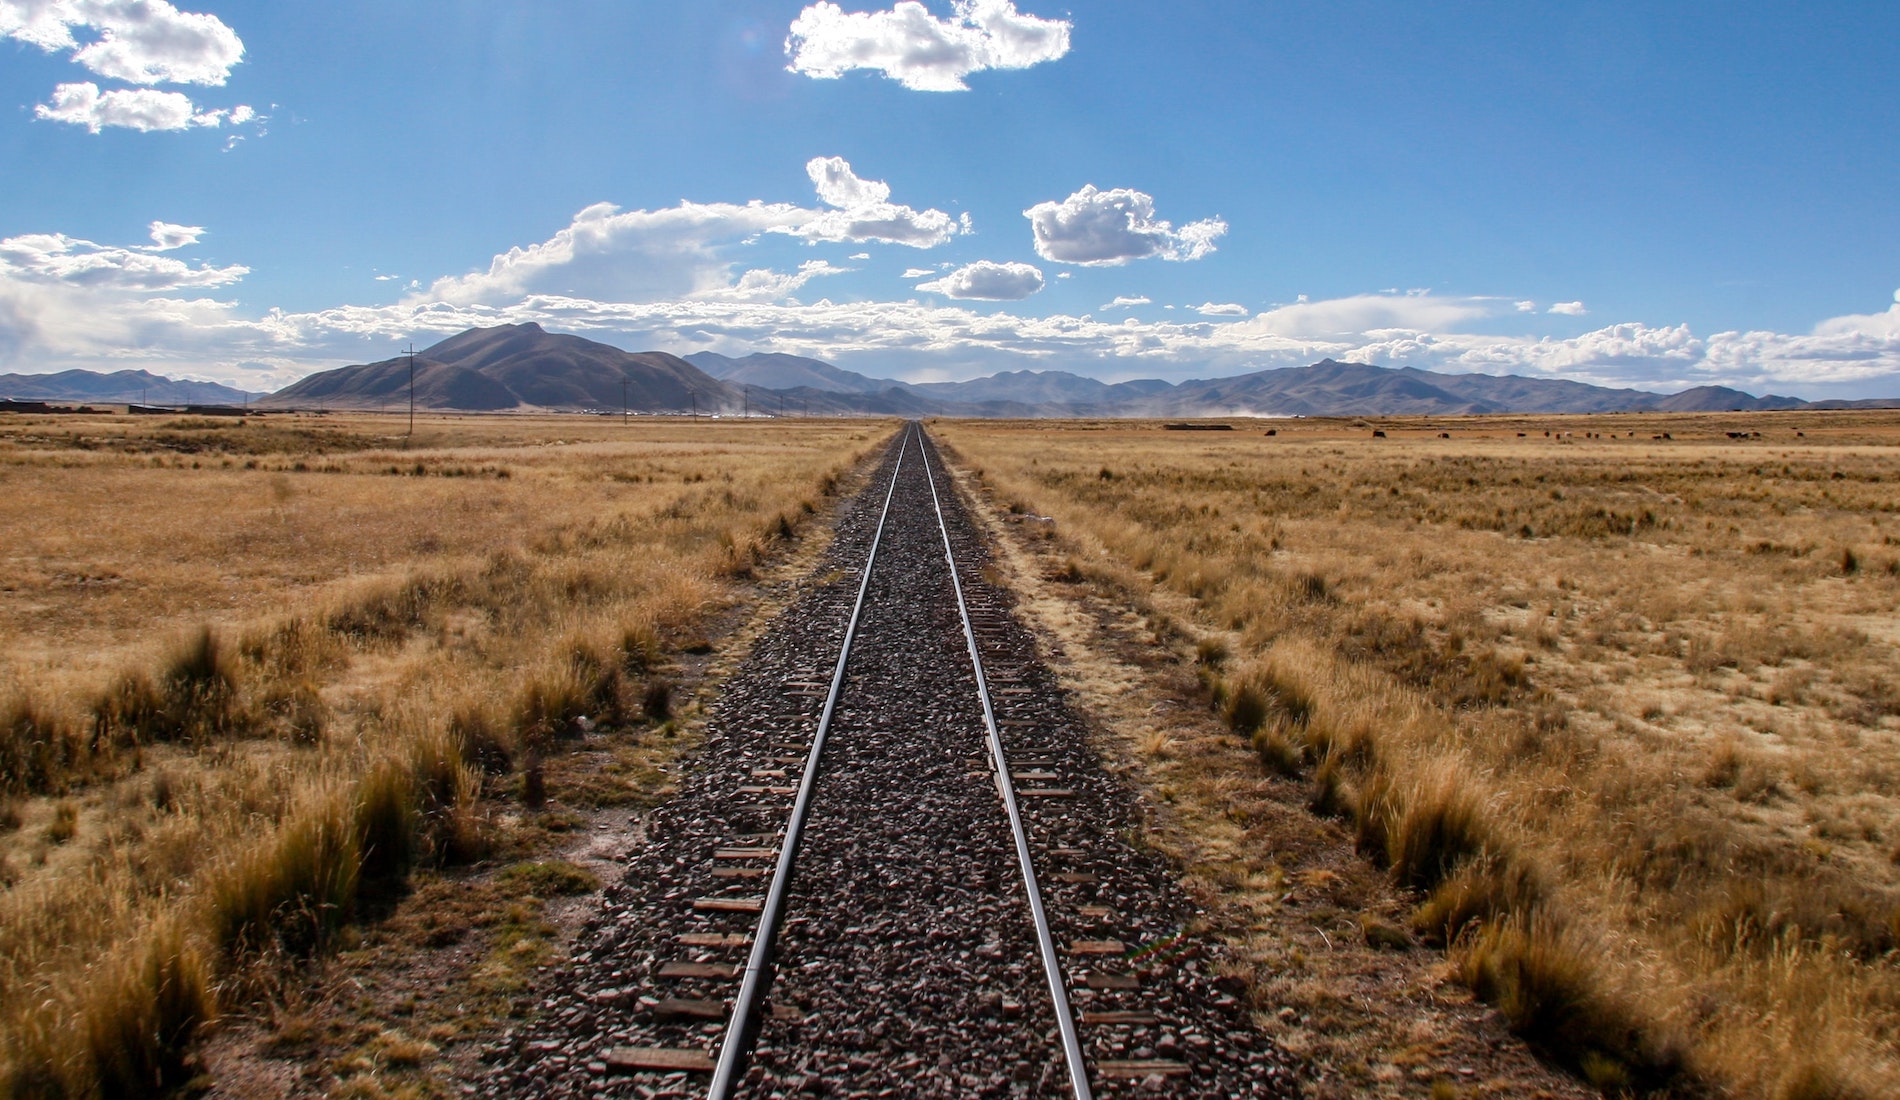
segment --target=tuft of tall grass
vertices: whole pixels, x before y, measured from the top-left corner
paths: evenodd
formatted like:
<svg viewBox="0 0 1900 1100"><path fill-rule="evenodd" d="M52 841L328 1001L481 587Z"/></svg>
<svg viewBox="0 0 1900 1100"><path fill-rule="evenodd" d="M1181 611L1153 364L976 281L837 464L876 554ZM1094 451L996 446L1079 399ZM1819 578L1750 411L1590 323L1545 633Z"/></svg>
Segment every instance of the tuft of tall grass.
<svg viewBox="0 0 1900 1100"><path fill-rule="evenodd" d="M1377 768L1367 782L1358 807L1360 847L1382 860L1400 885L1419 891L1431 891L1465 863L1494 845L1494 828L1482 802L1454 766L1441 766L1413 782L1401 784L1383 768Z"/></svg>
<svg viewBox="0 0 1900 1100"><path fill-rule="evenodd" d="M92 744L68 723L24 690L13 694L0 708L0 795L55 794L65 789L69 783L91 769L98 757Z"/></svg>
<svg viewBox="0 0 1900 1100"><path fill-rule="evenodd" d="M238 956L280 952L299 958L319 949L352 913L363 866L364 843L352 790L334 784L307 794L271 835L232 855L210 875L206 891L206 925L214 945L227 955Z"/></svg>
<svg viewBox="0 0 1900 1100"><path fill-rule="evenodd" d="M1525 919L1511 919L1489 927L1459 946L1452 955L1458 978L1497 1009L1514 1031L1610 1094L1667 1085L1682 1070L1682 1053L1661 1022L1644 1018L1633 1002L1614 991L1595 961L1599 952L1552 918L1540 915Z"/></svg>
<svg viewBox="0 0 1900 1100"><path fill-rule="evenodd" d="M0 1054L0 1095L24 1098L139 1097L165 1095L185 1084L196 1073L190 1050L200 1031L218 1016L211 964L176 919L164 918L138 941L121 947L90 965L83 989L62 991L65 999L26 1009L27 1019L15 1023L16 1047Z"/></svg>

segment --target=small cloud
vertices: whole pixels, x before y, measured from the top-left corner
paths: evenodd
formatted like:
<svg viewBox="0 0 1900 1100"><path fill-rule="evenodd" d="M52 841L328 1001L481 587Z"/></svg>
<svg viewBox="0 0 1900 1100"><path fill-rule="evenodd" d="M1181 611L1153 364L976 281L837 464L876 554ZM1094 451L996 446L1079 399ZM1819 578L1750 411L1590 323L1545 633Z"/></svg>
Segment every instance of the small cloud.
<svg viewBox="0 0 1900 1100"><path fill-rule="evenodd" d="M197 243L205 231L203 227L184 226L156 220L150 223L149 230L154 245L144 247L144 251L157 252L169 251Z"/></svg>
<svg viewBox="0 0 1900 1100"><path fill-rule="evenodd" d="M1107 310L1123 308L1131 308L1137 306L1152 304L1152 300L1144 296L1118 296L1110 302L1097 308Z"/></svg>
<svg viewBox="0 0 1900 1100"><path fill-rule="evenodd" d="M1068 279L1073 278L1073 273L1068 271L1064 271L1057 274L1055 278L1062 279Z"/></svg>
<svg viewBox="0 0 1900 1100"><path fill-rule="evenodd" d="M1090 183L1061 202L1046 201L1023 211L1032 224L1036 254L1047 260L1090 266L1116 266L1132 260L1154 257L1176 261L1195 261L1216 250L1213 242L1229 228L1219 217L1193 222L1176 231L1170 222L1155 218L1152 196L1130 189L1099 190Z"/></svg>
<svg viewBox="0 0 1900 1100"><path fill-rule="evenodd" d="M904 281L930 277L936 274L936 269L911 267L905 270L900 277Z"/></svg>
<svg viewBox="0 0 1900 1100"><path fill-rule="evenodd" d="M1535 301L1528 300L1515 301L1514 306L1517 312L1524 313L1528 313L1535 312L1537 305Z"/></svg>
<svg viewBox="0 0 1900 1100"><path fill-rule="evenodd" d="M1218 317L1245 317L1249 315L1249 309L1237 303L1220 303L1206 302L1193 308L1203 316Z"/></svg>
<svg viewBox="0 0 1900 1100"><path fill-rule="evenodd" d="M375 281L395 281L400 279L400 275L386 274L382 274L374 276Z"/></svg>
<svg viewBox="0 0 1900 1100"><path fill-rule="evenodd" d="M863 261L871 259L869 252L861 252L852 255L847 258L853 261Z"/></svg>
<svg viewBox="0 0 1900 1100"><path fill-rule="evenodd" d="M1569 316L1583 316L1588 312L1581 301L1566 302L1556 303L1548 308L1547 313Z"/></svg>
<svg viewBox="0 0 1900 1100"><path fill-rule="evenodd" d="M919 284L916 289L953 298L998 301L1012 301L1025 299L1040 291L1044 285L1043 273L1032 265L1016 262L1004 263L978 261L931 282Z"/></svg>

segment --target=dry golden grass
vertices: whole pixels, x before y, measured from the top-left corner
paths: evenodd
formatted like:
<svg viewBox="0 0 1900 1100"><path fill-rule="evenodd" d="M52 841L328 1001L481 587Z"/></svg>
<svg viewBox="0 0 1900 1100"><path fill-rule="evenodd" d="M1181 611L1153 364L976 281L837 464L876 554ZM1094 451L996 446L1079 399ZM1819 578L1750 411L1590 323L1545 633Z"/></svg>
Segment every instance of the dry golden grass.
<svg viewBox="0 0 1900 1100"><path fill-rule="evenodd" d="M707 619L739 598L754 566L774 554L889 429L857 422L701 423L508 418L425 420L407 448L392 417L272 417L261 423L50 417L0 421L0 529L9 559L0 604L6 654L0 692L0 1086L5 1095L145 1094L195 1075L193 1041L219 1012L280 990L283 965L324 949L357 917L401 893L412 870L482 859L514 828L567 828L554 806L530 821L550 787L607 805L646 797L659 779L640 750L584 778L555 767L562 745L584 728L624 728L671 736L670 653L697 644ZM402 1038L375 1055L392 1066L425 1057L427 1043Z"/></svg>
<svg viewBox="0 0 1900 1100"><path fill-rule="evenodd" d="M1842 414L1250 423L1231 433L1181 433L1130 423L940 424L940 435L1017 511L1053 518L1047 534L1067 548L1063 576L1114 591L1158 621L1156 587L1191 599L1192 619L1171 624L1198 644L1206 695L1269 768L1310 778L1314 810L1347 817L1362 846L1415 901L1414 930L1448 946L1455 969L1537 1046L1607 1091L1704 1085L1761 1097L1892 1095L1899 1091L1900 948L1900 629L1900 414Z"/></svg>

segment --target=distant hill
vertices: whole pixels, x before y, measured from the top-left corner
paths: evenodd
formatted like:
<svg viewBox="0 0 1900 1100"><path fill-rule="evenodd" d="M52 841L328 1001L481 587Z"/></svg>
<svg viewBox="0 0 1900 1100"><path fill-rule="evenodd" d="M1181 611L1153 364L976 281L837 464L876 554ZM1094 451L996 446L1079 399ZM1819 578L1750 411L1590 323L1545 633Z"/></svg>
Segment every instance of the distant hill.
<svg viewBox="0 0 1900 1100"><path fill-rule="evenodd" d="M0 374L0 398L50 402L78 402L98 404L211 405L240 405L259 395L215 383L171 379L142 370L127 370L110 373L75 369L40 375Z"/></svg>
<svg viewBox="0 0 1900 1100"><path fill-rule="evenodd" d="M1154 396L1174 390L1174 384L1159 380L1145 380L1113 384L1063 371L1024 371L997 374L969 381L914 384L913 389L941 400L981 403L988 402L1012 402L1030 405L1060 404L1077 405L1111 404Z"/></svg>
<svg viewBox="0 0 1900 1100"><path fill-rule="evenodd" d="M664 352L631 353L574 335L552 334L533 322L468 330L416 353L416 402L421 408L489 411L526 407L566 410L627 408L640 412L718 411L743 405L741 390L711 377L683 359ZM313 374L264 400L267 406L382 407L408 401L409 358L401 356L375 363L345 367Z"/></svg>
<svg viewBox="0 0 1900 1100"><path fill-rule="evenodd" d="M711 352L688 354L685 359L711 376L722 380L774 390L810 389L817 392L879 394L893 388L904 389L907 384L887 379L871 378L818 360L777 353L754 353L737 359Z"/></svg>
<svg viewBox="0 0 1900 1100"><path fill-rule="evenodd" d="M1507 413L1569 414L1644 411L1753 411L1809 407L1799 399L1775 396L1758 397L1724 387L1700 387L1672 395L1602 387L1567 380L1469 374L1443 374L1412 368L1389 368L1327 359L1307 367L1277 369L1213 380L1186 382L1153 399L1131 403L1143 415L1262 415L1285 416L1464 415Z"/></svg>

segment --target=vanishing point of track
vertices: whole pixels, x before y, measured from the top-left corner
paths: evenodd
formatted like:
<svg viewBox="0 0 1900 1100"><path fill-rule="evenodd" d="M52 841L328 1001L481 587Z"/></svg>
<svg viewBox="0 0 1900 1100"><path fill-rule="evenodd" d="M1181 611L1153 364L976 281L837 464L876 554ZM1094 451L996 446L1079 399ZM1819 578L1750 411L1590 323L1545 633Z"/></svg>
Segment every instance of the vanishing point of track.
<svg viewBox="0 0 1900 1100"><path fill-rule="evenodd" d="M494 1050L497 1093L558 1096L1071 1096L1137 1092L1183 1096L1281 1096L1291 1091L1286 1058L1248 1028L1238 992L1192 933L1198 917L1158 858L1127 846L1130 794L1101 765L1001 593L981 576L987 551L919 424L902 430L872 484L840 520L829 560L757 644L715 709L706 744L677 796L646 819L646 839L541 1003L537 1020Z"/></svg>

